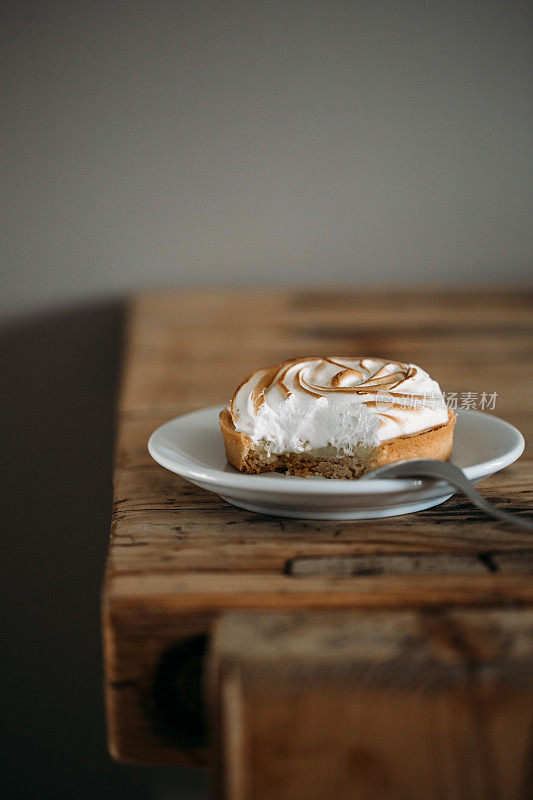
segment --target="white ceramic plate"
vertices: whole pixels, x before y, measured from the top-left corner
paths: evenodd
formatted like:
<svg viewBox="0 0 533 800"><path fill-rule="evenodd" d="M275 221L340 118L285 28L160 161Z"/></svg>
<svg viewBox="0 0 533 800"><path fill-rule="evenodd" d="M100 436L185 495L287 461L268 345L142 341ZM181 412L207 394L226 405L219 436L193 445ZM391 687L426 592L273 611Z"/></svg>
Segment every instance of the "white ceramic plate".
<svg viewBox="0 0 533 800"><path fill-rule="evenodd" d="M231 504L251 511L279 516L316 519L361 519L394 516L426 509L444 502L453 494L447 484L434 480L401 479L349 480L295 477L277 473L254 475L242 474L227 463L218 418L221 407L209 407L175 418L158 428L149 439L148 450L156 462L202 488L214 492ZM452 460L475 483L514 462L523 453L524 441L522 434L510 424L494 416L473 410L459 410L455 430Z"/></svg>

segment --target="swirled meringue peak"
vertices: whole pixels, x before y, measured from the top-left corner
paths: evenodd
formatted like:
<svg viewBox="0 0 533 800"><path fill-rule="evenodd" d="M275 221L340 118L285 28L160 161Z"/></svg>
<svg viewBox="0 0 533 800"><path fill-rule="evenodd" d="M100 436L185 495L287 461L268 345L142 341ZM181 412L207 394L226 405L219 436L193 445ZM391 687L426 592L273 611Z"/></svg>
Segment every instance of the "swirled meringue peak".
<svg viewBox="0 0 533 800"><path fill-rule="evenodd" d="M249 436L252 441L274 454L320 451L352 456L359 447L377 447L383 443L402 436L411 435L445 424L448 420L448 413L440 387L424 370L413 364L376 358L311 357L291 360L270 368L258 370L246 378L236 391L229 408L236 430Z"/></svg>

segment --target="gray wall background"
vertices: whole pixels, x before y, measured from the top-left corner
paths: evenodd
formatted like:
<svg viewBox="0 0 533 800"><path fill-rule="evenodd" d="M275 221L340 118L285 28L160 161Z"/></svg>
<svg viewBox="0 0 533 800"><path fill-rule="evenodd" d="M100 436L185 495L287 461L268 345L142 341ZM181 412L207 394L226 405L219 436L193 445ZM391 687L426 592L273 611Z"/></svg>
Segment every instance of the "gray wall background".
<svg viewBox="0 0 533 800"><path fill-rule="evenodd" d="M52 303L105 295L155 283L382 282L520 280L533 261L532 190L531 6L520 0L419 0L219 2L143 0L2 3L3 228L1 312L15 312Z"/></svg>

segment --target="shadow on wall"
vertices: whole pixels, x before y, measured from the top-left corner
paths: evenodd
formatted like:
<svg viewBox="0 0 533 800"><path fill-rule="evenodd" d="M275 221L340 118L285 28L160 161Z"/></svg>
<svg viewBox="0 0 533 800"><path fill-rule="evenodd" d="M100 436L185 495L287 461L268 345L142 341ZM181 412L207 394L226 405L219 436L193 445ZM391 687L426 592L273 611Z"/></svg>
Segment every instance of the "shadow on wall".
<svg viewBox="0 0 533 800"><path fill-rule="evenodd" d="M2 687L5 701L2 751L5 759L2 782L9 797L75 798L204 798L205 775L191 771L159 771L115 765L106 753L101 692L99 594L109 526L114 402L123 311L120 301L70 309L7 325L0 332L0 351L3 381L0 405L2 423L3 553L2 586L9 610L4 614Z"/></svg>

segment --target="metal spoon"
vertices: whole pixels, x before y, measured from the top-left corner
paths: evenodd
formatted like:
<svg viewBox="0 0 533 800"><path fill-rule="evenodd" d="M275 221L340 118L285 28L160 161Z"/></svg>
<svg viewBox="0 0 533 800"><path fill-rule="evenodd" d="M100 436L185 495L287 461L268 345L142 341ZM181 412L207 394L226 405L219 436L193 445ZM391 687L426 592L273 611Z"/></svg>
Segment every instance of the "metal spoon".
<svg viewBox="0 0 533 800"><path fill-rule="evenodd" d="M517 515L509 513L498 508L485 499L474 487L470 480L466 477L462 470L449 462L442 462L434 460L413 460L399 462L376 469L363 476L361 480L378 478L409 477L423 478L423 477L443 480L466 495L475 505L488 514L504 522L510 523L533 532L533 522Z"/></svg>

